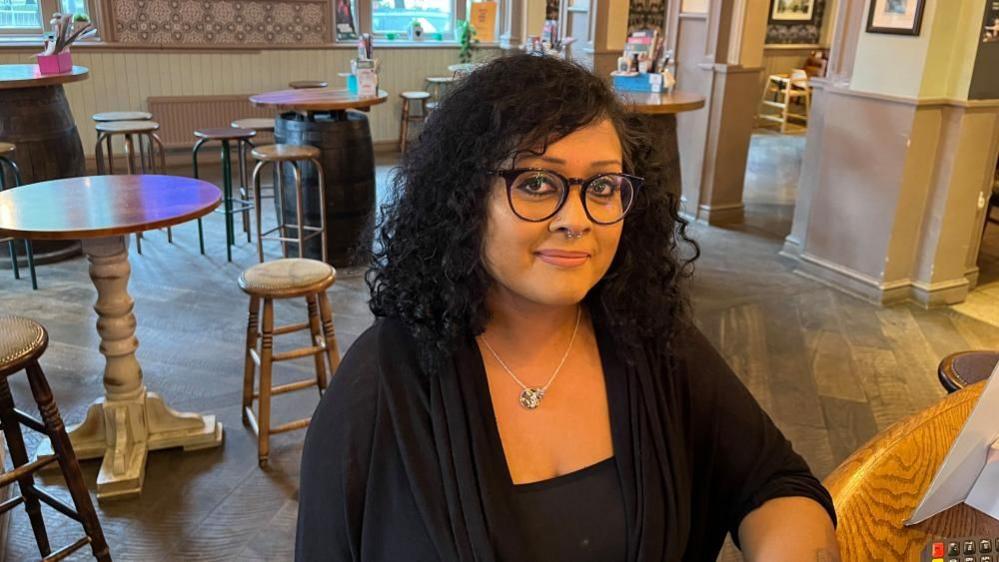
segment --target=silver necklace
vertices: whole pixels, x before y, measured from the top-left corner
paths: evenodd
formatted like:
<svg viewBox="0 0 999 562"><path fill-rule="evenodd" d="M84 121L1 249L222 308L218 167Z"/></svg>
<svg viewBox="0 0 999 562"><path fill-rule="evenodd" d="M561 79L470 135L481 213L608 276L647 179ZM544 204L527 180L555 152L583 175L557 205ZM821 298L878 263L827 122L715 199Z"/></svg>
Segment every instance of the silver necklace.
<svg viewBox="0 0 999 562"><path fill-rule="evenodd" d="M498 355L488 342L484 335L480 336L481 340L488 350L496 360L509 375L522 389L519 398L519 402L522 407L529 410L533 410L540 406L541 401L547 391L553 383L565 363L573 345L579 327L581 316L581 307L577 309L577 316L574 329L568 346L559 364L545 385L541 387L529 387L520 380Z"/></svg>

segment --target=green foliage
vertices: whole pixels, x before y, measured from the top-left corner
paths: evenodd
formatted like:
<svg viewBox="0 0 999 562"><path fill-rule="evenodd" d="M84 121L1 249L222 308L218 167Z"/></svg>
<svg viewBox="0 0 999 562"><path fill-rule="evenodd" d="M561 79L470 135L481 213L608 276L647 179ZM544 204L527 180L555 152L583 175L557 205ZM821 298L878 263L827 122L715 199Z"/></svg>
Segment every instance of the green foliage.
<svg viewBox="0 0 999 562"><path fill-rule="evenodd" d="M477 33L475 29L468 20L457 20L456 25L457 35L459 43L459 62L464 64L472 61L474 47L480 42L476 37Z"/></svg>

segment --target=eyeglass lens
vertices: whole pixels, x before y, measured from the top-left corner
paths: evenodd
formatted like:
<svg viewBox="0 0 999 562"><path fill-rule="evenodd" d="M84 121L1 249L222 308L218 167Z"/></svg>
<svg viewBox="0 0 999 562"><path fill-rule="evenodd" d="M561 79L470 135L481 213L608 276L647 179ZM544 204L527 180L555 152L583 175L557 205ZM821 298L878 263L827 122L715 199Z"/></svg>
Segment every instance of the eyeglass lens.
<svg viewBox="0 0 999 562"><path fill-rule="evenodd" d="M559 205L564 199L569 186L557 175L540 171L525 171L514 179L510 187L510 201L515 213L525 219L537 221L549 218L557 212ZM585 189L584 205L592 220L598 223L612 223L620 220L630 207L634 192L634 187L628 177L617 174L605 174L592 179Z"/></svg>

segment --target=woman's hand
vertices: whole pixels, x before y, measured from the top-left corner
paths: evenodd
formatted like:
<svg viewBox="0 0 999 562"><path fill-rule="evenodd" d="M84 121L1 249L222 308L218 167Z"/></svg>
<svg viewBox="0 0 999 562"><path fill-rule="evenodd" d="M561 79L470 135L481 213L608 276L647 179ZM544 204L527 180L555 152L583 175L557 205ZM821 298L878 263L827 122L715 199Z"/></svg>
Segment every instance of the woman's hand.
<svg viewBox="0 0 999 562"><path fill-rule="evenodd" d="M840 557L833 524L824 508L813 500L802 497L784 497L768 501L745 517L739 527L739 538L744 556L747 561L785 562L840 562Z"/></svg>

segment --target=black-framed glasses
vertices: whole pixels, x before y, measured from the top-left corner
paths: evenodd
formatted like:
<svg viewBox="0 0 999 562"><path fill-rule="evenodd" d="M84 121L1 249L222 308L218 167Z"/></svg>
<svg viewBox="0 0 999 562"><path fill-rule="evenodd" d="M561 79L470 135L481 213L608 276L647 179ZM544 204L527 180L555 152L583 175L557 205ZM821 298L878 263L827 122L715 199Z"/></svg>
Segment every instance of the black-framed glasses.
<svg viewBox="0 0 999 562"><path fill-rule="evenodd" d="M507 197L511 209L520 219L531 222L540 222L550 219L560 211L568 199L571 186L580 185L580 196L586 216L595 224L608 225L621 221L633 206L636 195L644 180L636 176L620 173L604 173L585 178L568 178L556 172L540 168L518 168L493 171L492 174L503 178L506 184Z"/></svg>

